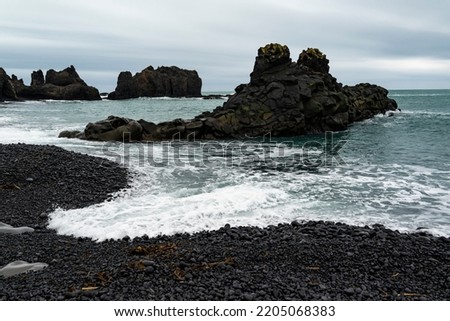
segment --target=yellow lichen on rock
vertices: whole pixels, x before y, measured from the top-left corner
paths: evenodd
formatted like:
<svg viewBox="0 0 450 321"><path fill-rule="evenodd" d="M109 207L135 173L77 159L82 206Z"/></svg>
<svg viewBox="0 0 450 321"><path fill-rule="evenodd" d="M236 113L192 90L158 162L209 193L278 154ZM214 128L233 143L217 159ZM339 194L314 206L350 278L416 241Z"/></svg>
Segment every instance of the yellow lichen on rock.
<svg viewBox="0 0 450 321"><path fill-rule="evenodd" d="M300 58L306 57L309 58L325 59L326 57L326 55L322 53L319 49L315 48L309 48L305 50L300 54Z"/></svg>
<svg viewBox="0 0 450 321"><path fill-rule="evenodd" d="M290 57L290 53L289 49L286 45L282 45L277 43L270 43L258 49L258 56L261 56L268 59L269 60L275 60L284 57Z"/></svg>
<svg viewBox="0 0 450 321"><path fill-rule="evenodd" d="M329 73L329 61L326 57L326 55L322 53L319 49L315 48L309 48L302 51L299 56L297 63L313 71L324 73Z"/></svg>

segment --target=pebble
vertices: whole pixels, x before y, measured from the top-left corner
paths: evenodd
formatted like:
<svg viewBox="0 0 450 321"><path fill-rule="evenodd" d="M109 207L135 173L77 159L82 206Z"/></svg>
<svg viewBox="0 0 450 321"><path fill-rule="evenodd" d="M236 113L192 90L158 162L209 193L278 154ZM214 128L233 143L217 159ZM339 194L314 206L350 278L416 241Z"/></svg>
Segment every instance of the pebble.
<svg viewBox="0 0 450 321"><path fill-rule="evenodd" d="M344 290L344 294L345 293L349 295L351 295L355 294L355 289L353 288L347 288Z"/></svg>
<svg viewBox="0 0 450 321"><path fill-rule="evenodd" d="M145 268L145 273L148 274L153 274L155 272L155 268L153 266L149 266Z"/></svg>
<svg viewBox="0 0 450 321"><path fill-rule="evenodd" d="M298 227L302 225L298 222L298 221L294 221L290 224L294 227Z"/></svg>
<svg viewBox="0 0 450 321"><path fill-rule="evenodd" d="M248 301L252 301L254 300L255 294L248 293L244 293L243 296L244 300Z"/></svg>
<svg viewBox="0 0 450 321"><path fill-rule="evenodd" d="M145 265L143 266L154 266L156 265L155 261L145 260L144 260L141 262Z"/></svg>

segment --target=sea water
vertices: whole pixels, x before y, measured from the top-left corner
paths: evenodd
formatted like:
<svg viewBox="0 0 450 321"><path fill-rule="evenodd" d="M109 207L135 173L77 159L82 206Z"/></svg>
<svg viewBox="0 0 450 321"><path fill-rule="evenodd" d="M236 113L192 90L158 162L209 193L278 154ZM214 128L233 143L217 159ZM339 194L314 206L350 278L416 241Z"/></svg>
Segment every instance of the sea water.
<svg viewBox="0 0 450 321"><path fill-rule="evenodd" d="M288 138L263 137L240 140L211 142L193 141L177 141L148 144L132 144L93 142L56 137L61 130L82 130L87 123L115 115L157 122L179 118L187 119L223 104L224 99L205 100L201 99L144 98L120 101L48 101L9 103L0 105L0 143L53 144L69 150L112 159L129 168L131 173L131 187L115 194L113 199L87 208L71 210L57 208L50 216L50 227L63 234L90 237L100 240L130 236L169 234L217 229L226 224L263 226L294 221L322 220L343 222L356 225L383 224L389 228L410 232L421 228L437 235L450 235L450 107L450 90L411 90L407 91L391 91L389 96L397 100L401 112L379 116L353 125L343 132Z"/></svg>

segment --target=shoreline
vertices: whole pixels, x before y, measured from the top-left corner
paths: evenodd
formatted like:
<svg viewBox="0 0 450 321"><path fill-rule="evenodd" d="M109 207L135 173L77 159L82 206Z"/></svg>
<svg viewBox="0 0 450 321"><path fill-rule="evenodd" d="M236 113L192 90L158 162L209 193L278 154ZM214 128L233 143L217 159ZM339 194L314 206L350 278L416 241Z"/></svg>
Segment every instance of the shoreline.
<svg viewBox="0 0 450 321"><path fill-rule="evenodd" d="M316 221L269 226L265 228L225 226L219 230L169 236L125 238L121 240L98 242L85 238L57 235L55 231L46 229L47 215L57 204L64 208L74 208L87 206L104 201L113 193L128 186L128 172L106 160L63 150L57 147L18 144L0 145L0 185L15 184L18 188L0 188L3 205L0 209L0 222L16 226L29 226L35 229L33 233L17 234L0 234L1 255L0 268L15 260L48 263L48 267L42 270L0 279L0 301L19 300L446 300L450 299L450 238L433 236L424 232L406 234L387 229L380 225L360 227L337 223Z"/></svg>

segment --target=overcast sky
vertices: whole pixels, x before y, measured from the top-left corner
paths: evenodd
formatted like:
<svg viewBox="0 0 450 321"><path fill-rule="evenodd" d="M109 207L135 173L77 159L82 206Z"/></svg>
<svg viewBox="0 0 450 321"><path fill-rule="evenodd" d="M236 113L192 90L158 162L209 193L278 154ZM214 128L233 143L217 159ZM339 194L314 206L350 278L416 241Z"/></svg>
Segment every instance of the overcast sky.
<svg viewBox="0 0 450 321"><path fill-rule="evenodd" d="M10 75L14 73L28 84L32 70L53 68L59 70L73 64L82 78L102 91L114 91L119 71L127 70L135 73L149 66L174 65L188 69L196 69L203 80L203 91L232 90L239 84L248 82L258 47L274 41L289 46L292 58L296 61L301 50L310 47L318 47L330 58L331 73L345 84L372 82L393 89L418 88L450 88L450 1L419 0L379 0L373 1L351 0L135 0L35 0L0 0L1 15L0 24L0 64Z"/></svg>

